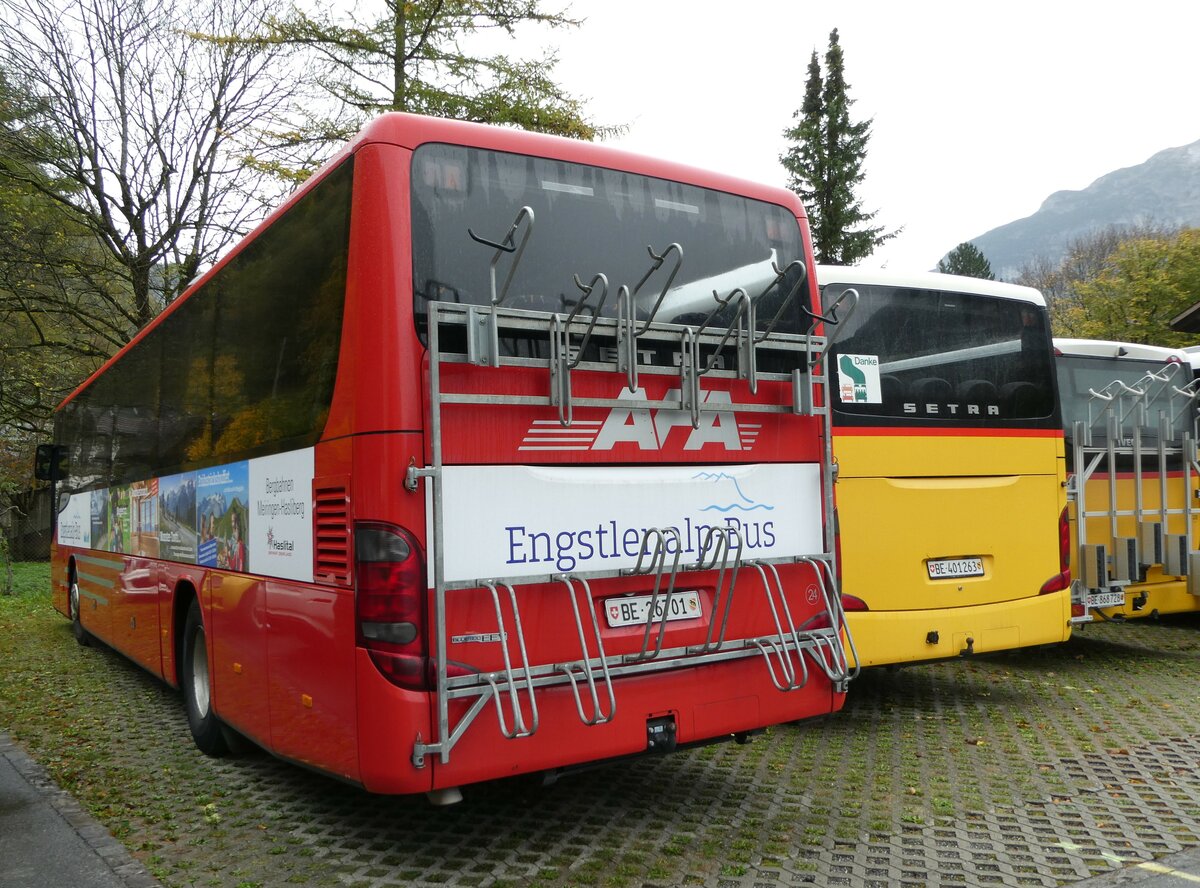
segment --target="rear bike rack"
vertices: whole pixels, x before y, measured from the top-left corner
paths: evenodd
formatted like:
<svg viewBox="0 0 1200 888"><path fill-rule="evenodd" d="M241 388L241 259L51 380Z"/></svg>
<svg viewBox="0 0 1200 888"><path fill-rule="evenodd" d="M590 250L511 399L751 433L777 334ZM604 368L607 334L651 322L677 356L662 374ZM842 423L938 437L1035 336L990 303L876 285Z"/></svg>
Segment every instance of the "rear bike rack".
<svg viewBox="0 0 1200 888"><path fill-rule="evenodd" d="M579 717L585 725L592 726L611 722L616 713L616 703L612 680L589 585L585 579L562 575L560 579L570 599L581 652L581 661L557 664L556 668L564 673L569 680ZM592 633L597 651L595 659L590 656L580 611L576 582L582 590L584 606L590 614ZM582 673L590 698L592 710L591 717L585 714L575 670ZM601 680L607 692L608 704L607 714L602 709L597 691L594 663L599 665Z"/></svg>
<svg viewBox="0 0 1200 888"><path fill-rule="evenodd" d="M506 583L487 582L482 585L491 593L497 620L499 640L504 665L503 687L500 686L501 673L493 672L483 676L491 689L501 733L509 740L530 736L537 731L539 719L532 675L530 669L515 592L512 586ZM506 629L497 585L502 585L507 590L513 612L513 618L520 659L519 669L522 673L531 712L530 722L526 722L520 699L518 679L513 670L508 641L510 634ZM509 728L502 699L502 694L508 695L513 725Z"/></svg>

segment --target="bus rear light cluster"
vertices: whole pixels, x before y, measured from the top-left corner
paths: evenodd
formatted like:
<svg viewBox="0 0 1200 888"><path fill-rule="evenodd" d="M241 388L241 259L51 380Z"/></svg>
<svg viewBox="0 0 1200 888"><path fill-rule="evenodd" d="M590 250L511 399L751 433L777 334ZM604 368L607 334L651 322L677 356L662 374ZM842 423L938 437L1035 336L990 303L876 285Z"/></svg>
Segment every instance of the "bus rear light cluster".
<svg viewBox="0 0 1200 888"><path fill-rule="evenodd" d="M1067 509L1065 507L1060 514L1058 527L1059 535L1060 561L1060 572L1047 580L1042 586L1039 594L1046 594L1060 591L1070 588L1071 584L1070 557L1070 529Z"/></svg>
<svg viewBox="0 0 1200 888"><path fill-rule="evenodd" d="M843 610L847 612L862 612L869 611L869 607L865 601L855 596L844 593L842 593L841 598Z"/></svg>
<svg viewBox="0 0 1200 888"><path fill-rule="evenodd" d="M367 650L377 669L393 684L411 690L428 690L428 651L424 633L426 602L423 561L416 543L410 534L401 528L381 523L358 523L355 529L356 620L358 645Z"/></svg>
<svg viewBox="0 0 1200 888"><path fill-rule="evenodd" d="M800 628L810 631L832 628L832 623L829 611L822 611ZM861 612L870 610L867 605L861 598L843 593L841 597L843 612Z"/></svg>

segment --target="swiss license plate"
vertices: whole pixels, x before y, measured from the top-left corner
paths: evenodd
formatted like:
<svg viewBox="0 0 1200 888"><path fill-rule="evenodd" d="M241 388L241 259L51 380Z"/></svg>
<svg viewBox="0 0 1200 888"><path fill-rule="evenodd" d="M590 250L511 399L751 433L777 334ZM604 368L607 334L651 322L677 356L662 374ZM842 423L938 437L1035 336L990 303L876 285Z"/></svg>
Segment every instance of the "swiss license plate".
<svg viewBox="0 0 1200 888"><path fill-rule="evenodd" d="M646 623L654 595L650 595L609 598L605 603L605 611L609 627L619 627ZM659 595L653 619L657 621L662 619L664 610L668 621L695 619L702 615L699 592L695 591L674 592L669 599L664 595Z"/></svg>
<svg viewBox="0 0 1200 888"><path fill-rule="evenodd" d="M953 558L931 559L926 562L929 579L944 579L983 576L984 570L982 558L976 557L964 557L962 558Z"/></svg>
<svg viewBox="0 0 1200 888"><path fill-rule="evenodd" d="M1089 593L1087 597L1087 604L1088 608L1099 608L1120 607L1124 605L1125 601L1125 595L1123 591L1120 590L1116 591L1106 591Z"/></svg>

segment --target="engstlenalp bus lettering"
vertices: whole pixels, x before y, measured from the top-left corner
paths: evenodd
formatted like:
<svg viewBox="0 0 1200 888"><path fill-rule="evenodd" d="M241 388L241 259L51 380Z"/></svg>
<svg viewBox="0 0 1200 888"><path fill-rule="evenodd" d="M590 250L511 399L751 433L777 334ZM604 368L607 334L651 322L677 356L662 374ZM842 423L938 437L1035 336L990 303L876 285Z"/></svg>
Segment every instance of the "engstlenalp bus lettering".
<svg viewBox="0 0 1200 888"><path fill-rule="evenodd" d="M642 545L648 529L643 527L621 526L615 519L581 530L532 530L524 525L507 526L507 563L511 565L551 561L559 571L569 571L596 559L635 558L642 554ZM769 548L777 544L774 521L744 521L735 517L727 517L715 525L693 523L689 516L681 525L672 528L679 533L684 552L700 556L706 539L714 528L726 528L736 531L747 549ZM673 537L666 537L666 554L674 556L676 549Z"/></svg>

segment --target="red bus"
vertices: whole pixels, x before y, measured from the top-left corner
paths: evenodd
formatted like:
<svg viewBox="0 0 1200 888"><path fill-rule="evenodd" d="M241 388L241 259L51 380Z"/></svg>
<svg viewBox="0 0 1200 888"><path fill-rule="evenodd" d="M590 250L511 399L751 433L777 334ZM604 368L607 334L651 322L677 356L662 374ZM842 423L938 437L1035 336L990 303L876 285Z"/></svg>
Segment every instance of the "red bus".
<svg viewBox="0 0 1200 888"><path fill-rule="evenodd" d="M55 604L84 642L94 635L183 692L192 734L206 754L225 753L232 730L280 756L380 793L428 793L435 802L457 801L463 784L706 743L839 709L850 677L836 573L823 337L804 210L791 193L581 142L393 113L374 121L287 202L60 406L55 423L59 501L52 571Z"/></svg>

